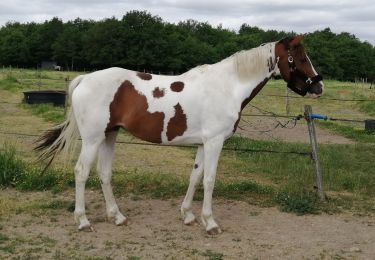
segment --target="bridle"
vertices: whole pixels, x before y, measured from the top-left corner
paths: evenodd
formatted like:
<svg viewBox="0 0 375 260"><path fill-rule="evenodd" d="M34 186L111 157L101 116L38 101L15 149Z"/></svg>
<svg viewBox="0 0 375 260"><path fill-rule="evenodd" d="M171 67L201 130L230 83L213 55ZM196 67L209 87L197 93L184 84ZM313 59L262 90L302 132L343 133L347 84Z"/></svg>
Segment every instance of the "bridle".
<svg viewBox="0 0 375 260"><path fill-rule="evenodd" d="M302 96L305 96L307 92L311 92L311 89L313 84L323 80L323 77L319 74L313 77L309 77L302 71L297 68L293 57L290 52L291 48L288 46L284 45L288 53L288 61L290 76L289 80L287 83L288 88L289 88L298 94ZM306 83L305 88L301 89L300 89L295 86L296 84L297 79L299 79L305 82Z"/></svg>

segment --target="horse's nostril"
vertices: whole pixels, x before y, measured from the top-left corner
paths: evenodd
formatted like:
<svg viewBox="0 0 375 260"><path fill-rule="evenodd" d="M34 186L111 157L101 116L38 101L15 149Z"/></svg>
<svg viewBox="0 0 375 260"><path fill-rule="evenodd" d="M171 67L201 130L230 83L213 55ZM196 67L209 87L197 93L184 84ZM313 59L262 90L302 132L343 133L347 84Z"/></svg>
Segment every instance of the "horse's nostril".
<svg viewBox="0 0 375 260"><path fill-rule="evenodd" d="M312 92L318 95L321 94L322 94L323 90L323 87L319 84L315 84L312 88Z"/></svg>

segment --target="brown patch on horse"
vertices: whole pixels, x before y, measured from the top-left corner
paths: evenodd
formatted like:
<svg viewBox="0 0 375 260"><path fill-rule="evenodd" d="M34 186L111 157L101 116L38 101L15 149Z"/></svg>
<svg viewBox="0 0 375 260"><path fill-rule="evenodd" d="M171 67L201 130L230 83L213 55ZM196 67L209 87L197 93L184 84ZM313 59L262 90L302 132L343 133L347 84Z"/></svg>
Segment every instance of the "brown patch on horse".
<svg viewBox="0 0 375 260"><path fill-rule="evenodd" d="M241 117L241 113L242 111L246 106L260 91L266 84L270 78L266 78L256 86L251 93L250 96L245 99L241 104L241 109L238 114L238 118L234 125L233 132L233 134L236 130L240 121Z"/></svg>
<svg viewBox="0 0 375 260"><path fill-rule="evenodd" d="M288 55L287 50L286 50L284 41L286 41L286 39L285 39L282 41L278 42L275 46L275 56L278 57L279 57L278 67L280 71L281 77L286 81L288 81L290 79L289 68L288 59Z"/></svg>
<svg viewBox="0 0 375 260"><path fill-rule="evenodd" d="M143 80L150 80L152 79L152 75L147 73L141 72L137 72L137 76Z"/></svg>
<svg viewBox="0 0 375 260"><path fill-rule="evenodd" d="M177 92L181 92L184 88L184 83L180 81L175 81L177 82L173 82L170 87L172 91Z"/></svg>
<svg viewBox="0 0 375 260"><path fill-rule="evenodd" d="M249 97L244 100L241 105L241 112L245 106L255 97L266 84L270 78L267 77L254 88Z"/></svg>
<svg viewBox="0 0 375 260"><path fill-rule="evenodd" d="M167 128L167 132L166 134L169 142L178 136L182 136L185 131L186 131L187 127L187 119L180 104L178 102L178 104L174 106L175 110L175 115L169 120Z"/></svg>
<svg viewBox="0 0 375 260"><path fill-rule="evenodd" d="M125 80L118 89L110 106L110 121L107 126L106 132L112 131L119 127L123 127L135 136L143 140L155 143L162 143L161 134L163 130L164 120L165 115L161 112L157 112L151 113L147 111L148 105L146 97L137 91L129 80Z"/></svg>
<svg viewBox="0 0 375 260"><path fill-rule="evenodd" d="M165 95L164 90L165 89L159 89L161 88L157 87L153 90L152 94L153 92L153 97L156 98L160 98L164 96Z"/></svg>

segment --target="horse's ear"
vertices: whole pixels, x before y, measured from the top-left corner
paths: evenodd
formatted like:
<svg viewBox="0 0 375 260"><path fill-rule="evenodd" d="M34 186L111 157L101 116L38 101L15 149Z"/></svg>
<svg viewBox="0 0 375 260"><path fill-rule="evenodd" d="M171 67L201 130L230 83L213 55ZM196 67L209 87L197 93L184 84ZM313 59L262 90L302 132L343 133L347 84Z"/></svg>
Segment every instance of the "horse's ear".
<svg viewBox="0 0 375 260"><path fill-rule="evenodd" d="M303 39L304 39L304 35L299 35L295 36L290 42L289 44L292 48L293 47L300 45Z"/></svg>

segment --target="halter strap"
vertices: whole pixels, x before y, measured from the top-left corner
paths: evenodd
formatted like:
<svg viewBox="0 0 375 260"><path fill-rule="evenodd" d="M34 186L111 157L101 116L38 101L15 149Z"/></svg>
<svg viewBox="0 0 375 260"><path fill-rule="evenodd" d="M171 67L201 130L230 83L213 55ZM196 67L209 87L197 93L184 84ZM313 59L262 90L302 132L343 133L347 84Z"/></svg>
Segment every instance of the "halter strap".
<svg viewBox="0 0 375 260"><path fill-rule="evenodd" d="M290 78L287 85L289 88L298 94L302 96L303 96L307 95L305 94L310 91L313 84L323 80L323 79L322 75L318 74L313 77L312 78L307 76L303 71L299 70L296 66L293 58L290 53L290 47L288 46L284 46L287 48L288 54L288 62L290 74ZM303 89L298 89L300 88L295 87L295 85L297 78L298 78L305 82L307 87Z"/></svg>

